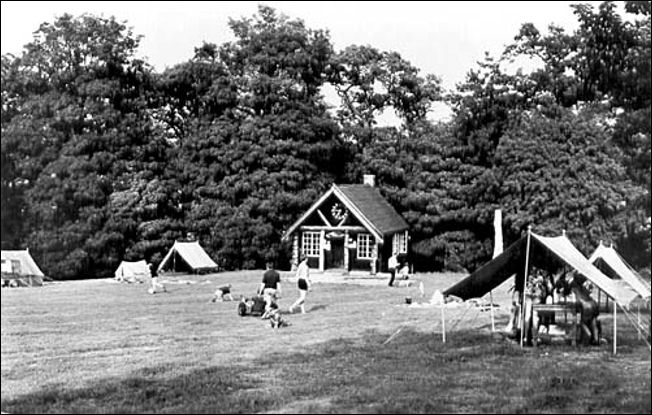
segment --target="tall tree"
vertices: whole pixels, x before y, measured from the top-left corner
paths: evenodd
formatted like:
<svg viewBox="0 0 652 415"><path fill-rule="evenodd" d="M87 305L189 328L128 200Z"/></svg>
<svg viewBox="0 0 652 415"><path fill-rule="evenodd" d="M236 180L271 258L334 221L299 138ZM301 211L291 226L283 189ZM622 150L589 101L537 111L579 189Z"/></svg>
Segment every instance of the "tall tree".
<svg viewBox="0 0 652 415"><path fill-rule="evenodd" d="M382 52L370 46L351 45L332 57L327 69L329 83L334 87L341 100L341 105L337 112L337 116L347 138L364 146L373 140L376 117L387 110L394 110L403 122L403 127L409 128L416 123L425 120L433 103L441 98L441 80L433 75L419 76L419 70L395 52Z"/></svg>
<svg viewBox="0 0 652 415"><path fill-rule="evenodd" d="M11 62L6 84L3 77L3 100L6 95L19 102L12 104L12 113L2 117L3 151L10 155L12 183L29 183L25 192L28 208L29 233L21 242L29 243L46 272L56 278L68 278L89 275L106 276L118 262L126 248L125 233L120 227L107 227L111 194L117 189L129 186L136 173L155 166L160 158L161 146L150 140L154 129L148 110L149 92L152 88L150 70L144 62L134 57L139 40L125 24L109 18L63 15L53 23L43 23L35 33L33 41L26 46L22 55Z"/></svg>
<svg viewBox="0 0 652 415"><path fill-rule="evenodd" d="M542 34L531 24L524 24L513 45L506 48L505 57L510 59L520 56L537 57L542 67L529 75L536 84L537 94L541 95L548 92L560 106L581 111L591 111L600 123L609 126L609 136L605 138L622 150L619 163L625 166L628 175L634 183L648 189L627 205L628 215L638 221L620 238L621 242L633 256L638 257L637 252L649 252L650 239L649 218L651 214L650 192L651 150L652 125L650 108L651 84L651 44L650 1L625 1L625 10L628 18L623 17L613 2L605 1L597 8L584 4L571 6L579 24L578 29L567 35L562 29L551 26L548 34ZM649 261L639 259L634 261L641 266Z"/></svg>
<svg viewBox="0 0 652 415"><path fill-rule="evenodd" d="M165 88L172 88L177 124L185 127L178 144L177 178L188 187L186 223L202 241L223 267L231 269L261 267L266 259L277 259L282 266L288 265L287 251L280 244L282 233L315 198L342 174L347 160L347 149L339 139L337 125L328 113L320 91L325 79L325 69L332 54L332 47L326 31L308 29L303 21L290 19L269 7L261 6L254 17L229 21L236 39L217 48L207 44L197 49L195 59L164 74Z"/></svg>
<svg viewBox="0 0 652 415"><path fill-rule="evenodd" d="M620 151L608 142L609 130L600 125L600 119L589 113L575 114L566 110L561 118L552 118L538 112L524 113L511 126L503 138L498 148L494 173L499 184L499 203L504 209L505 232L511 240L520 235L528 225L535 225L535 232L558 235L564 229L586 254L590 253L600 240L619 241L626 238L632 222L626 211L626 206L636 200L645 190L629 181L624 168L620 163Z"/></svg>

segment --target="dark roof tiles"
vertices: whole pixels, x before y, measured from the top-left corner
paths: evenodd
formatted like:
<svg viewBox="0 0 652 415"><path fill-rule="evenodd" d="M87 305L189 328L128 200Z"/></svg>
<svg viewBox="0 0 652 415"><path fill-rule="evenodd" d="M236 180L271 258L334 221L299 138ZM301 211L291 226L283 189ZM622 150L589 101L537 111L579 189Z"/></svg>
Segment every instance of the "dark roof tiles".
<svg viewBox="0 0 652 415"><path fill-rule="evenodd" d="M380 193L378 189L369 185L357 184L347 184L343 185L334 185L350 202L354 204L364 217L384 235L408 229L408 225L405 221L395 210Z"/></svg>

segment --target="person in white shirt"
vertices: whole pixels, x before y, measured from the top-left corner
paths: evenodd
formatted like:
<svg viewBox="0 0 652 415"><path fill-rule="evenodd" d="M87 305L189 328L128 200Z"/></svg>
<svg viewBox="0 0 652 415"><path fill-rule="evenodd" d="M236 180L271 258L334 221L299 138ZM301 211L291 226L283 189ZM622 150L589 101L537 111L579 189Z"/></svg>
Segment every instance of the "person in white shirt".
<svg viewBox="0 0 652 415"><path fill-rule="evenodd" d="M310 289L311 283L309 276L309 267L307 262L307 258L305 254L301 254L300 263L297 269L296 273L298 290L299 290L299 297L289 308L289 312L293 313L295 307L300 307L302 313L305 314L305 302L307 293Z"/></svg>
<svg viewBox="0 0 652 415"><path fill-rule="evenodd" d="M390 273L390 278L388 286L392 287L396 276L396 272L398 267L398 262L397 253L395 252L389 257L388 262L388 269Z"/></svg>

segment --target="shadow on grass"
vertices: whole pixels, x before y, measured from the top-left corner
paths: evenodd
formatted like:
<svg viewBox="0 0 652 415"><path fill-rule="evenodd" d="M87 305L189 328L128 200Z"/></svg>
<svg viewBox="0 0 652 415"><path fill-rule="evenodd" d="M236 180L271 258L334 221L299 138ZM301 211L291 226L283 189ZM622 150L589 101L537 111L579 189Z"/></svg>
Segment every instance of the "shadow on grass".
<svg viewBox="0 0 652 415"><path fill-rule="evenodd" d="M625 412L650 413L650 368L648 351L636 347L629 356L612 357L602 349L587 357L586 350L562 346L548 349L521 349L515 344L472 331L456 331L444 345L439 335L406 329L384 346L389 334L369 330L360 337L336 339L312 346L299 353L278 353L260 358L242 366L216 366L179 373L184 369L172 364L137 370L127 377L101 379L81 389L70 389L63 385L48 385L41 390L9 400L2 399L2 410L12 413L141 413L145 412L168 413L320 412L325 413L358 412L398 412L423 413L456 412L499 412L516 413L549 412ZM639 367L622 368L624 362L639 361Z"/></svg>

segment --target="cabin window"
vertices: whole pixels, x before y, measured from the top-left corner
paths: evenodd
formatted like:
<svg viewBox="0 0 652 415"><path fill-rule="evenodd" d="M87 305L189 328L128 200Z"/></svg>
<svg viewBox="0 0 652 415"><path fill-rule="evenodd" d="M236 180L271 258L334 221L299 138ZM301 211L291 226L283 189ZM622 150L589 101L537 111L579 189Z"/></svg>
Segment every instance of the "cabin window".
<svg viewBox="0 0 652 415"><path fill-rule="evenodd" d="M372 259L372 238L370 234L358 234L357 239L357 258L362 259Z"/></svg>
<svg viewBox="0 0 652 415"><path fill-rule="evenodd" d="M306 256L311 257L319 257L320 253L320 232L303 232L302 237L302 246L303 252Z"/></svg>
<svg viewBox="0 0 652 415"><path fill-rule="evenodd" d="M393 235L393 253L402 254L406 254L407 252L407 233L398 233Z"/></svg>

